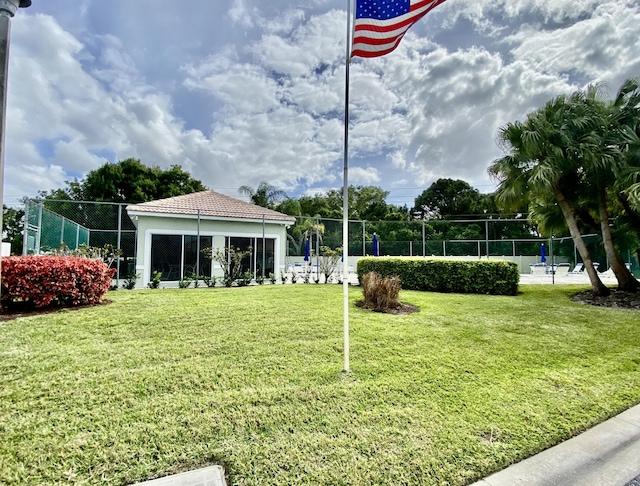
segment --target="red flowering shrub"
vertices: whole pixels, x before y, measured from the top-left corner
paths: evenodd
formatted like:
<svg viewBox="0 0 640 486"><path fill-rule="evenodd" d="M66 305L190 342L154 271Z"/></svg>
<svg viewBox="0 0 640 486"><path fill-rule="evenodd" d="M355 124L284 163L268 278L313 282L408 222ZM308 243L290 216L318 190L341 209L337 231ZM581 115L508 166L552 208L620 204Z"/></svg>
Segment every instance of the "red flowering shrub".
<svg viewBox="0 0 640 486"><path fill-rule="evenodd" d="M49 256L2 257L1 300L3 307L10 307L17 304L23 305L27 304L37 308L52 306L73 306L99 303L103 295L109 290L112 277L116 270L108 268L106 264L99 260L75 257Z"/></svg>

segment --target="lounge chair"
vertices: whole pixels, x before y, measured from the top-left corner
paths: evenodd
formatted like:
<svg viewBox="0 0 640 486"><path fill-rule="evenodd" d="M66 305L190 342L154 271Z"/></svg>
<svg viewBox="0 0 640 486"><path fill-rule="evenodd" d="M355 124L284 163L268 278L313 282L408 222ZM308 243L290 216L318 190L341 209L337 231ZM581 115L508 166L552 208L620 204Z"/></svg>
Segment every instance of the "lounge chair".
<svg viewBox="0 0 640 486"><path fill-rule="evenodd" d="M535 264L530 264L530 270L532 275L536 276L545 275L547 270L546 264L542 263L537 263Z"/></svg>
<svg viewBox="0 0 640 486"><path fill-rule="evenodd" d="M568 272L570 275L578 275L582 273L584 269L584 264L582 263L578 263L574 268L572 271Z"/></svg>
<svg viewBox="0 0 640 486"><path fill-rule="evenodd" d="M569 263L560 263L556 265L555 266L555 275L558 276L563 276L568 275L569 271L570 265Z"/></svg>

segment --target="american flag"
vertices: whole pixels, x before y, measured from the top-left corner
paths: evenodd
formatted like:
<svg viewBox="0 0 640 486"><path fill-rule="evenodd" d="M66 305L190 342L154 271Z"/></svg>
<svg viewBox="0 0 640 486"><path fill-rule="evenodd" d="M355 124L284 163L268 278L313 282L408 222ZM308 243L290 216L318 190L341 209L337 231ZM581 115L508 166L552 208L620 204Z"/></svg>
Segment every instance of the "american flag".
<svg viewBox="0 0 640 486"><path fill-rule="evenodd" d="M356 0L356 10L353 41L351 56L356 56L368 58L382 56L391 52L398 46L402 38L411 26L431 10L446 0Z"/></svg>

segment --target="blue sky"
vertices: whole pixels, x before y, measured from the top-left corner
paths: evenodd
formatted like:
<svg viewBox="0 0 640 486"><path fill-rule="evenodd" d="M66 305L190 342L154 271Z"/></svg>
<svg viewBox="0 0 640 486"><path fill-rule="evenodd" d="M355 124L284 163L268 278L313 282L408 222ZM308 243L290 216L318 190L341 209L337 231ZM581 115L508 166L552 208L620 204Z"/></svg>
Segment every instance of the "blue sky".
<svg viewBox="0 0 640 486"><path fill-rule="evenodd" d="M16 205L20 198L58 187L104 164L131 157L165 168L177 163L211 189L234 196L241 185L257 186L263 179L294 196L342 186L345 53L347 0L286 1L230 0L179 2L164 0L34 0L31 8L21 9L12 21L5 166L4 204ZM379 59L355 59L351 66L350 183L379 186L390 192L389 203L412 205L414 198L439 177L461 178L485 193L495 189L486 167L502 153L495 141L499 127L521 118L553 97L595 83L605 83L612 95L626 77L640 76L640 9L636 0L448 0L412 27L396 51Z"/></svg>

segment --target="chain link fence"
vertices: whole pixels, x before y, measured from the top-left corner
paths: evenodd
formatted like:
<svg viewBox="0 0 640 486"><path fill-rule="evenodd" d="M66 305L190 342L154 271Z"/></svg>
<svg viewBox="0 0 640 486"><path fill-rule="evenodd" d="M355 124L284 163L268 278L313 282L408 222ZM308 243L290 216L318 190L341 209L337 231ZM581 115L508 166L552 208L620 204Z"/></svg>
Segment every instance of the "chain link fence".
<svg viewBox="0 0 640 486"><path fill-rule="evenodd" d="M427 221L386 221L372 222L359 220L349 221L349 257L361 257L373 254L373 233L377 232L380 256L423 256L483 258L505 257L518 262L522 273L527 273L530 264L540 261L542 243L546 244L547 262L566 262L574 265L582 261L571 238L511 238L509 234L533 233L534 228L525 220L481 219L475 220ZM118 270L117 278L123 279L135 272L136 242L136 228L126 211L127 204L99 202L84 202L61 200L28 200L27 205L23 254L37 254L65 246L73 249L82 244L98 248L108 244L122 250L122 257L114 264ZM301 260L305 253L305 240L309 238L312 250L317 256L323 245L332 249L342 248L342 219L297 217L295 223L288 227L286 253L288 263ZM165 278L185 277L190 270L182 263L178 269L178 247L187 248L189 255L189 261L199 269L210 264L201 260L198 249L211 247L211 241L207 237L191 238L187 241L158 236L165 245L166 255L158 265L164 265ZM599 262L601 272L609 267L600 235L585 235L584 238L593 260ZM262 250L258 241L239 242L244 246L253 248L255 263L247 265L258 272L262 262L274 250L268 245ZM630 249L624 249L622 256L636 276L640 275L637 255Z"/></svg>

